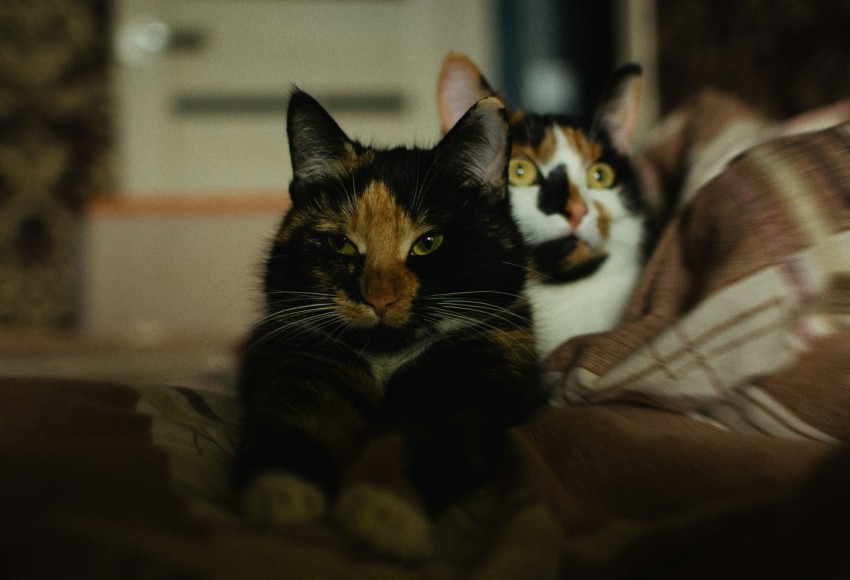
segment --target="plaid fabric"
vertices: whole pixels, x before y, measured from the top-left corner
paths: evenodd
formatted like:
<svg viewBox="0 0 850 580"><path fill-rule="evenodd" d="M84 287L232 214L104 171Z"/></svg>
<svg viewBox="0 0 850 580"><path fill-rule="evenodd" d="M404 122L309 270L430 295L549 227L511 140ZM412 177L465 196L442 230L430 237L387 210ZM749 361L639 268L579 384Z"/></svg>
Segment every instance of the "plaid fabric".
<svg viewBox="0 0 850 580"><path fill-rule="evenodd" d="M823 131L780 138L757 146L730 164L678 212L647 267L623 325L606 334L578 338L562 346L548 360L550 370L559 371L557 397L572 404L635 401L701 418L733 430L833 442L850 439L850 278L850 122Z"/></svg>

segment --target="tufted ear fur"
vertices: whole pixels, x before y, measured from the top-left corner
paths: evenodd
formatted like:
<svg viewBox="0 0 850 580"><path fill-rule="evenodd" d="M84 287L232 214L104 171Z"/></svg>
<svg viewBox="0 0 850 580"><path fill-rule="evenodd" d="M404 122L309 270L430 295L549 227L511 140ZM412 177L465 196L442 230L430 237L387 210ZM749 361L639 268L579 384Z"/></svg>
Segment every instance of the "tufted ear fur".
<svg viewBox="0 0 850 580"><path fill-rule="evenodd" d="M448 54L443 63L438 81L437 96L438 109L441 126L441 134L446 134L471 107L485 97L498 94L489 84L475 63L465 55L453 52Z"/></svg>
<svg viewBox="0 0 850 580"><path fill-rule="evenodd" d="M287 116L287 132L294 179L299 180L310 180L334 175L338 169L354 159L356 155L353 143L327 112L313 97L302 91L296 89L290 97Z"/></svg>
<svg viewBox="0 0 850 580"><path fill-rule="evenodd" d="M590 133L591 138L595 138L601 132L607 133L614 148L622 155L629 155L631 151L631 144L640 108L642 88L642 71L639 65L632 63L621 66L614 72L607 88L600 101L595 113Z"/></svg>
<svg viewBox="0 0 850 580"><path fill-rule="evenodd" d="M488 97L483 99L466 112L448 132L436 148L440 158L447 160L449 167L465 176L472 182L498 189L500 196L505 196L507 169L510 152L509 126L504 106L497 97Z"/></svg>

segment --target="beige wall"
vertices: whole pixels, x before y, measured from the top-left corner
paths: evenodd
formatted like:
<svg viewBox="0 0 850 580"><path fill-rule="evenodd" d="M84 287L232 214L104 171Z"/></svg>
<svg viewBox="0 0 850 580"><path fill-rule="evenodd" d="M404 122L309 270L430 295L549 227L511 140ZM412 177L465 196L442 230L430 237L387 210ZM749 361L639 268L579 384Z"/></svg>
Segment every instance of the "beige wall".
<svg viewBox="0 0 850 580"><path fill-rule="evenodd" d="M82 326L88 333L152 341L175 334L193 334L235 340L257 315L259 268L266 242L281 217L282 193L290 176L284 110L199 114L180 114L179 98L205 96L287 96L293 83L317 95L400 94L404 106L398 111L342 111L336 118L352 137L383 143L429 144L437 138L436 80L443 57L450 50L466 51L493 71L496 38L491 2L484 0L310 0L117 0L115 9L116 69L113 76L117 113L117 162L119 186L110 204L93 204L84 227L81 286ZM167 29L185 45L156 50L156 33ZM197 45L185 47L187 34Z"/></svg>
<svg viewBox="0 0 850 580"><path fill-rule="evenodd" d="M83 238L85 271L81 297L83 305L82 327L88 334L126 339L143 343L156 341L177 335L193 335L225 341L237 341L260 310L259 288L262 260L269 240L273 235L283 209L282 194L279 199L254 200L253 207L238 209L238 198L227 198L223 212L220 200L195 201L189 204L176 201L128 204L115 203L92 207L86 222Z"/></svg>

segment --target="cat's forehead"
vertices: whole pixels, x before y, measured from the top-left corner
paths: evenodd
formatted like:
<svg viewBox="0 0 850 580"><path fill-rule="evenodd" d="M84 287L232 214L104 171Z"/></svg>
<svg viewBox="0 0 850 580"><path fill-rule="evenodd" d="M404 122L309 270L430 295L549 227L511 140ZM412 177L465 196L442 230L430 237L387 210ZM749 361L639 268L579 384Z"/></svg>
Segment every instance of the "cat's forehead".
<svg viewBox="0 0 850 580"><path fill-rule="evenodd" d="M364 187L361 194L352 199L346 214L345 231L363 252L382 252L396 253L396 250L406 252L413 240L427 230L429 226L419 218L414 217L398 202L389 185L379 180L372 180Z"/></svg>
<svg viewBox="0 0 850 580"><path fill-rule="evenodd" d="M397 201L389 185L379 180L372 180L367 183L359 195L351 198L347 211L351 229L366 231L371 229L378 228L385 224L413 223L412 219Z"/></svg>
<svg viewBox="0 0 850 580"><path fill-rule="evenodd" d="M517 111L512 114L510 118L513 138L512 149L512 156L521 155L532 159L543 165L554 163L568 150L572 156L577 156L585 165L594 162L602 155L603 149L602 145L590 139L581 128L561 117L549 115L533 115Z"/></svg>

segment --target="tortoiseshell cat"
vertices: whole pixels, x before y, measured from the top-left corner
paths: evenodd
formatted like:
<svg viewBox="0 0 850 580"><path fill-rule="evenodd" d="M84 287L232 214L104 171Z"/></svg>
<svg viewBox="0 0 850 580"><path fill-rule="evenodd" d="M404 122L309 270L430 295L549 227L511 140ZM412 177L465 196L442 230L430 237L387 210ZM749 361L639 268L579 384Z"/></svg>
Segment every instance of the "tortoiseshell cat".
<svg viewBox="0 0 850 580"><path fill-rule="evenodd" d="M509 174L513 214L530 249L535 276L528 289L534 315L538 353L542 359L571 336L607 330L619 323L643 265L651 240L646 214L629 158L630 146L640 102L641 69L633 64L618 68L597 107L590 126L582 127L559 115L544 115L516 110L509 114L513 141ZM442 131L448 131L468 108L483 97L496 94L475 64L466 56L452 52L444 62L438 85L438 102Z"/></svg>
<svg viewBox="0 0 850 580"><path fill-rule="evenodd" d="M433 149L368 147L348 138L326 111L308 94L295 90L289 104L287 126L294 176L290 186L292 204L269 251L265 275L266 315L256 325L242 355L239 387L244 406L244 424L236 462L236 474L247 516L272 527L322 518L330 508L340 526L357 540L378 551L404 558L423 557L429 550L430 517L483 484L495 470L506 429L527 419L544 400L535 356L529 306L524 295L526 257L520 233L511 217L506 187L510 132L502 103L491 96L472 107Z"/></svg>

